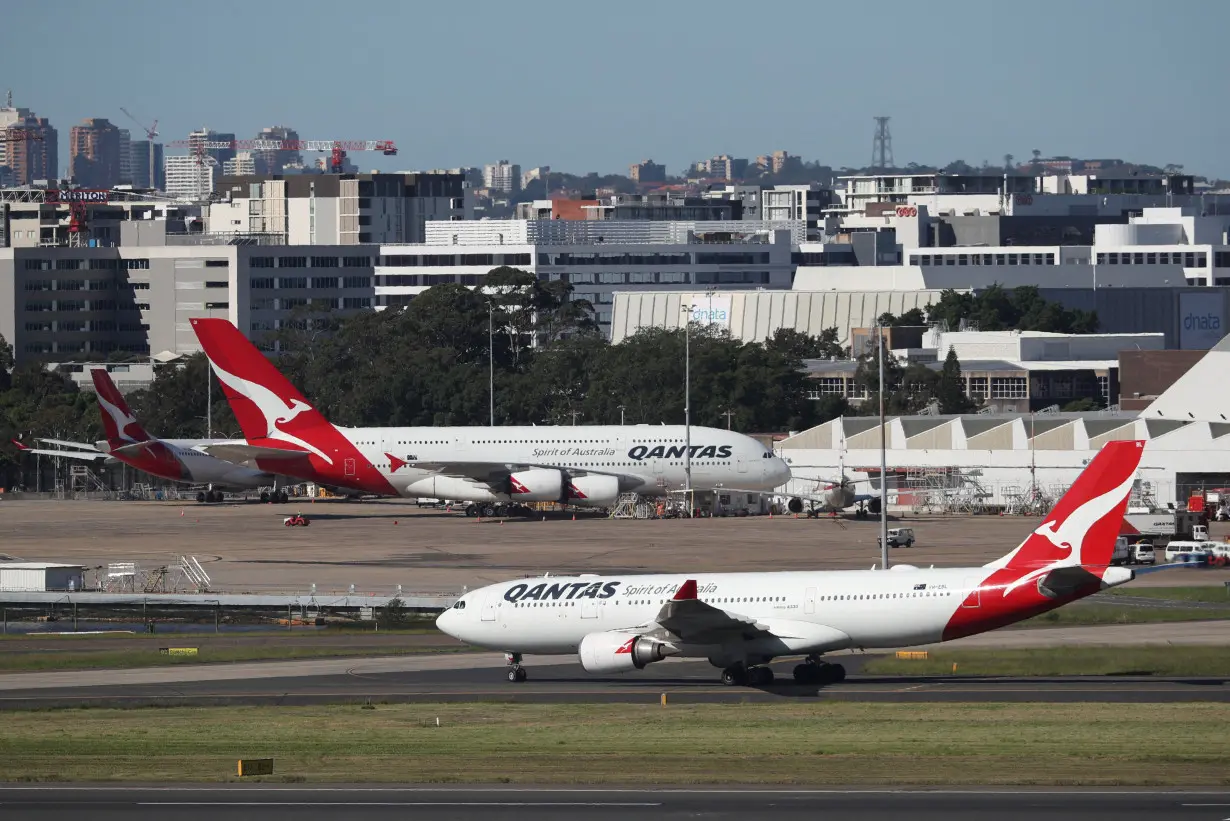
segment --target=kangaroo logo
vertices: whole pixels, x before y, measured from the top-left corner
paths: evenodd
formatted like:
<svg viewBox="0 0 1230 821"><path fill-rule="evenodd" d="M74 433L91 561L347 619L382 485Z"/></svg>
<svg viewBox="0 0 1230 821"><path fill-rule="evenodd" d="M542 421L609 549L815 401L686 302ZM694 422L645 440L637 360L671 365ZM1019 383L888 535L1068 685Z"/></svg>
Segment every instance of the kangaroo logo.
<svg viewBox="0 0 1230 821"><path fill-rule="evenodd" d="M314 410L311 406L299 399L294 399L289 403L265 386L243 379L228 372L211 360L211 365L221 382L253 403L265 418L266 438L282 441L299 447L318 456L332 466L333 460L321 450L304 440L281 429L279 425L288 423L304 412Z"/></svg>
<svg viewBox="0 0 1230 821"><path fill-rule="evenodd" d="M1130 492L1136 477L1133 470L1120 485L1085 502L1074 510L1061 523L1053 519L1045 522L1034 531L1030 538L1037 536L1046 540L1056 548L1067 553L1067 555L1036 569L1004 587L1004 597L1018 587L1049 572L1057 567L1079 565L1081 561L1081 548L1085 537L1091 528L1119 505Z"/></svg>
<svg viewBox="0 0 1230 821"><path fill-rule="evenodd" d="M144 440L144 436L140 439L127 431L129 425L139 425L136 419L128 410L122 410L99 393L97 399L104 412L109 416L117 431L117 438L133 443Z"/></svg>

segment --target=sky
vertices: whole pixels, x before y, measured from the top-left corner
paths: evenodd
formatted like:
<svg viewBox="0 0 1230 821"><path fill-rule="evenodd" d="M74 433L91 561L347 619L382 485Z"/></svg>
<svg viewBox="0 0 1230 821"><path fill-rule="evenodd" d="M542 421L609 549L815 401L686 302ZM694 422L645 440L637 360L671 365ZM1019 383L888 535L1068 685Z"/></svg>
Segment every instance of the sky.
<svg viewBox="0 0 1230 821"><path fill-rule="evenodd" d="M119 110L122 105L146 123L157 118L161 141L181 139L201 125L249 139L266 125L290 125L305 139L392 139L400 155L352 154L361 169L406 170L475 166L506 159L525 168L546 164L556 171L626 173L628 164L651 158L678 174L692 161L723 153L750 158L779 149L836 167L870 164L875 116L890 116L895 163L1002 162L1006 153L1024 161L1031 153L1183 165L1188 172L1230 178L1230 156L1224 148L1230 109L1225 105L1218 54L1230 21L1230 3L1223 0L913 0L841 3L830 0L778 0L761 4L715 0L583 2L576 0L400 0L368 0L354 5L316 0L212 0L207 4L163 0L61 1L9 5L0 50L0 93L11 87L15 103L50 119L61 135L61 165L66 166L68 129L86 117L105 117L141 136L140 128Z"/></svg>

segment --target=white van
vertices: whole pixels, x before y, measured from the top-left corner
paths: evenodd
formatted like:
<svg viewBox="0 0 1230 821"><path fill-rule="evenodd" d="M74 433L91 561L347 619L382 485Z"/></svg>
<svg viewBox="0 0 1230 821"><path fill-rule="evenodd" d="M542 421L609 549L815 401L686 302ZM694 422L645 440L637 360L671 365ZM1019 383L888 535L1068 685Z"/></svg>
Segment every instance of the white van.
<svg viewBox="0 0 1230 821"><path fill-rule="evenodd" d="M1211 550L1211 543L1206 541L1184 540L1172 540L1166 546L1164 556L1166 563L1172 563L1178 561L1190 561L1203 559Z"/></svg>
<svg viewBox="0 0 1230 821"><path fill-rule="evenodd" d="M1130 546L1130 557L1129 561L1136 564L1146 564L1151 565L1155 564L1156 556L1154 547L1151 543L1145 542L1140 542Z"/></svg>

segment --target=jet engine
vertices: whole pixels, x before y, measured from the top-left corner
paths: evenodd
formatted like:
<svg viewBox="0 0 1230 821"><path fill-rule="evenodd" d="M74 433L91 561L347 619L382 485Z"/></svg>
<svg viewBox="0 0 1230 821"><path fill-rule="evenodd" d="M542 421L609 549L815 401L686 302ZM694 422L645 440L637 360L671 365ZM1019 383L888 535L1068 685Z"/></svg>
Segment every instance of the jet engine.
<svg viewBox="0 0 1230 821"><path fill-rule="evenodd" d="M559 501L564 497L565 481L563 473L559 469L536 468L511 474L508 480L508 496L514 501L520 502L541 501Z"/></svg>
<svg viewBox="0 0 1230 821"><path fill-rule="evenodd" d="M579 646L580 661L585 670L592 673L621 673L642 669L648 664L660 660L679 651L673 645L650 637L618 632L588 633L582 640Z"/></svg>
<svg viewBox="0 0 1230 821"><path fill-rule="evenodd" d="M867 502L867 509L872 514L879 514L881 511L881 500L878 495Z"/></svg>
<svg viewBox="0 0 1230 821"><path fill-rule="evenodd" d="M804 511L804 504L803 500L797 497L792 497L787 504L787 508L791 513L796 514L800 513Z"/></svg>
<svg viewBox="0 0 1230 821"><path fill-rule="evenodd" d="M572 477L565 488L566 501L570 504L600 507L608 507L614 505L619 495L619 479L614 476L590 474L585 476Z"/></svg>

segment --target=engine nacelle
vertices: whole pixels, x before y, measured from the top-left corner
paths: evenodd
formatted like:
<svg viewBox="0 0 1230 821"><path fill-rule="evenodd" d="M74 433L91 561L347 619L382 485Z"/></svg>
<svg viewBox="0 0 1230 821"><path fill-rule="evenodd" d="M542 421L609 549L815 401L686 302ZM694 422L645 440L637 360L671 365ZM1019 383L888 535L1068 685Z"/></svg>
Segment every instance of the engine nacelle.
<svg viewBox="0 0 1230 821"><path fill-rule="evenodd" d="M614 505L619 496L619 481L616 476L592 475L572 477L565 487L565 496L568 504L599 507L608 507Z"/></svg>
<svg viewBox="0 0 1230 821"><path fill-rule="evenodd" d="M881 511L881 498L878 496L868 500L867 507L868 511L872 514L879 514Z"/></svg>
<svg viewBox="0 0 1230 821"><path fill-rule="evenodd" d="M565 486L563 473L557 469L536 468L511 474L508 481L508 494L511 499L518 502L541 501L558 501L563 498Z"/></svg>
<svg viewBox="0 0 1230 821"><path fill-rule="evenodd" d="M804 504L803 500L797 497L792 497L787 504L787 508L790 513L797 514L803 512L804 508Z"/></svg>
<svg viewBox="0 0 1230 821"><path fill-rule="evenodd" d="M580 661L585 670L592 673L621 673L642 669L648 664L660 660L678 651L673 645L653 638L626 633L611 632L587 634L582 640L579 646Z"/></svg>

